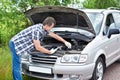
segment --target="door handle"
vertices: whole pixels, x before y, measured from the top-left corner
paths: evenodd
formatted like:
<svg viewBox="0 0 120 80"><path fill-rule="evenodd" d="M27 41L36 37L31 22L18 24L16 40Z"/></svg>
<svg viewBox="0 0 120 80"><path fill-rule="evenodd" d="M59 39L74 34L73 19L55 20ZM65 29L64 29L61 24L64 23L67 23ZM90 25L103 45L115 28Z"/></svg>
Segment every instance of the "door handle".
<svg viewBox="0 0 120 80"><path fill-rule="evenodd" d="M119 38L117 38L117 41L119 41Z"/></svg>

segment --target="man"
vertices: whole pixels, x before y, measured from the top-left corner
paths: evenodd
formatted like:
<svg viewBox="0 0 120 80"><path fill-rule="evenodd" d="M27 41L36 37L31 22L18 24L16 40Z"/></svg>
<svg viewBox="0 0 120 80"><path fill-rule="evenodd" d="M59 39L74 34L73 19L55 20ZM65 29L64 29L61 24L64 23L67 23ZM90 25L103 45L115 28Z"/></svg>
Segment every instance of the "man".
<svg viewBox="0 0 120 80"><path fill-rule="evenodd" d="M56 34L52 32L49 31L54 27L55 23L56 25L56 20L55 22L54 18L50 17L47 17L43 22L43 24L39 24L41 23L28 27L27 29L23 30L12 38L10 41L9 46L10 44L10 48L12 55L12 62L13 66L12 64L13 70L12 68L13 75L13 79L16 80L22 80L21 67L21 60L20 56L23 54L27 52L32 52L30 51L36 50L46 54L53 54L56 50L57 49L53 49L49 50L45 48L40 44L43 39L46 35L48 35L53 38L54 38L59 41L63 42L68 48L71 48L71 43L68 42L61 37Z"/></svg>

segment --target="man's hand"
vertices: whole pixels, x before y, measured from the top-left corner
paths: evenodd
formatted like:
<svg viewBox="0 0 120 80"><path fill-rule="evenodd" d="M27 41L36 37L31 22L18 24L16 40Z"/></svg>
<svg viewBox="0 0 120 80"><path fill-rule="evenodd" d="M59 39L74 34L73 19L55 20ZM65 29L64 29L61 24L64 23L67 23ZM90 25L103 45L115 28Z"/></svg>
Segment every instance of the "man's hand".
<svg viewBox="0 0 120 80"><path fill-rule="evenodd" d="M50 54L52 54L56 52L58 48L53 49L53 47L50 51Z"/></svg>
<svg viewBox="0 0 120 80"><path fill-rule="evenodd" d="M64 43L68 48L71 48L72 46L70 42L68 42L65 40L60 36L52 32L51 31L48 35L53 38Z"/></svg>
<svg viewBox="0 0 120 80"><path fill-rule="evenodd" d="M64 44L69 48L73 47L72 46L71 43L66 41Z"/></svg>

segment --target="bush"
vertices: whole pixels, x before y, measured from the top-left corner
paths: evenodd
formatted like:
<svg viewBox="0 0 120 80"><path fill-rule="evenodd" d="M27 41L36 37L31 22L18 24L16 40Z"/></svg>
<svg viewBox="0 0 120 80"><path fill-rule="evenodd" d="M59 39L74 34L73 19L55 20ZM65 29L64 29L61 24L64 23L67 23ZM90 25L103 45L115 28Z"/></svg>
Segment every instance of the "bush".
<svg viewBox="0 0 120 80"><path fill-rule="evenodd" d="M1 0L0 5L0 47L4 45L8 44L9 41L12 36L16 34L27 26L29 26L29 23L24 13L28 8L36 7L37 6L52 5L62 5L67 6L69 4L74 4L76 1L78 4L79 0L65 0L61 1L57 0Z"/></svg>
<svg viewBox="0 0 120 80"><path fill-rule="evenodd" d="M8 44L9 41L12 36L16 34L23 29L28 25L26 17L23 12L18 11L16 7L12 5L14 4L8 2L6 3L2 3L2 5L0 7L0 18L1 16L0 23L0 46L2 46Z"/></svg>

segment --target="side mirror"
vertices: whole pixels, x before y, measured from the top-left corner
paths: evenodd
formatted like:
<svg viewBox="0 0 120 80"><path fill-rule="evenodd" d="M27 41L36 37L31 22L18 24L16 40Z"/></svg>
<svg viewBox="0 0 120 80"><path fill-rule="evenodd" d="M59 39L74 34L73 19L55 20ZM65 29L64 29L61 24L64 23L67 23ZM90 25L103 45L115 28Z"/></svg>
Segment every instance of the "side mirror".
<svg viewBox="0 0 120 80"><path fill-rule="evenodd" d="M120 34L119 29L110 29L108 33L108 38L110 38L112 34L119 34L119 32Z"/></svg>

